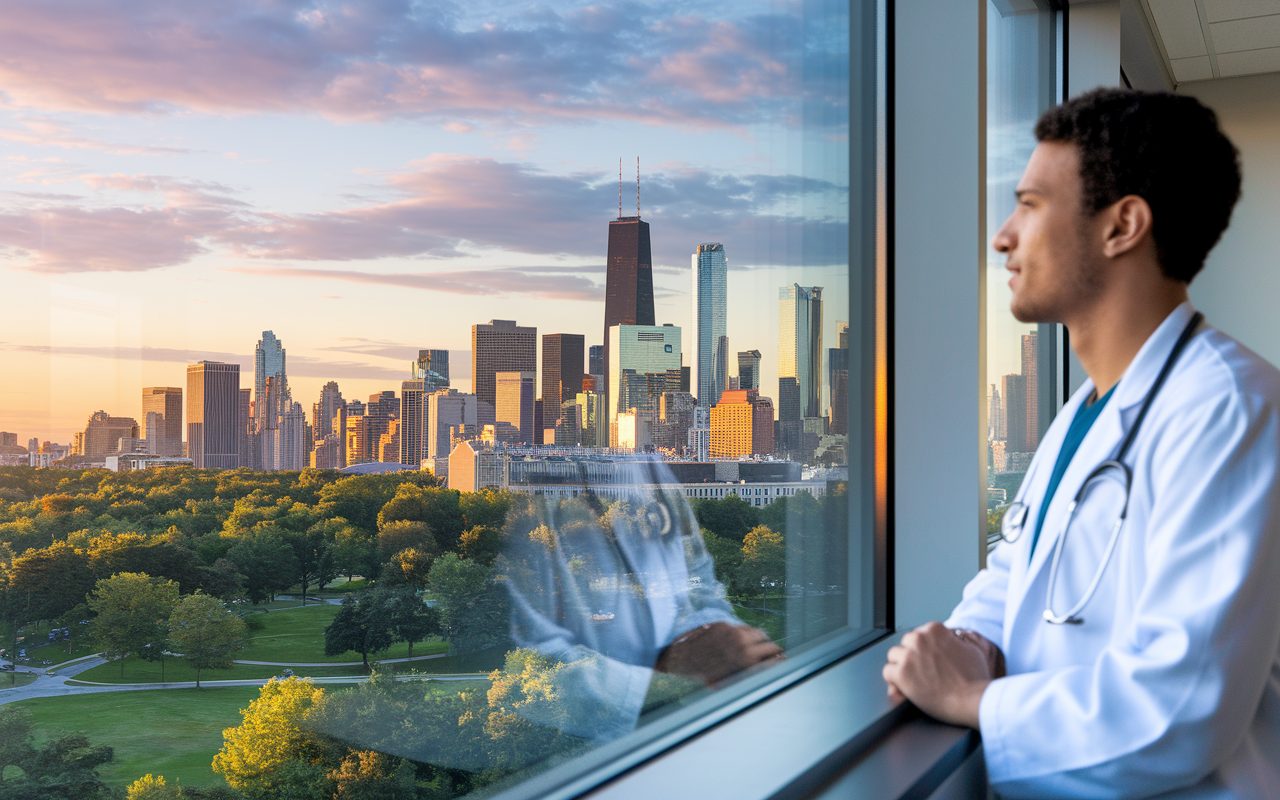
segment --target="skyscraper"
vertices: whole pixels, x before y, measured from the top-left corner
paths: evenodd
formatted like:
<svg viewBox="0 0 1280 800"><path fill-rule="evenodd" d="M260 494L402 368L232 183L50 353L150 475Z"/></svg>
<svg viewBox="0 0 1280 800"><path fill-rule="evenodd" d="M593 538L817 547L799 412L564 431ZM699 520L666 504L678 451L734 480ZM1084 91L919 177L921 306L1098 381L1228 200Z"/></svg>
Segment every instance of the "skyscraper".
<svg viewBox="0 0 1280 800"><path fill-rule="evenodd" d="M401 390L398 435L398 463L417 465L425 458L427 431L425 423L427 408L425 385L428 382L424 379L402 381Z"/></svg>
<svg viewBox="0 0 1280 800"><path fill-rule="evenodd" d="M848 389L849 373L848 322L836 322L838 347L828 349L828 382L830 393L830 433L841 435L848 434L848 410L849 398Z"/></svg>
<svg viewBox="0 0 1280 800"><path fill-rule="evenodd" d="M254 460L253 445L254 440L251 429L252 421L252 411L251 388L245 387L239 389L239 402L237 426L238 440L238 466L252 468Z"/></svg>
<svg viewBox="0 0 1280 800"><path fill-rule="evenodd" d="M255 380L254 387L255 415L261 419L266 395L266 382L269 377L277 377L281 383L286 382L286 352L281 343L271 330L265 330L257 344L255 351Z"/></svg>
<svg viewBox="0 0 1280 800"><path fill-rule="evenodd" d="M726 336L727 314L727 261L723 243L703 243L692 256L692 312L691 361L693 392L702 406L714 406L727 383L727 340Z"/></svg>
<svg viewBox="0 0 1280 800"><path fill-rule="evenodd" d="M137 439L139 435L139 424L132 418L111 416L104 411L99 411L92 414L83 433L82 448L82 455L92 458L101 458L118 449L121 438Z"/></svg>
<svg viewBox="0 0 1280 800"><path fill-rule="evenodd" d="M384 391L370 396L365 411L365 449L361 454L369 462L380 460L379 444L381 435L389 431L391 421L398 418L400 404L394 391Z"/></svg>
<svg viewBox="0 0 1280 800"><path fill-rule="evenodd" d="M413 380L420 380L424 382L423 391L429 393L449 388L450 384L449 369L449 351L440 349L421 349L417 360L411 363L411 372Z"/></svg>
<svg viewBox="0 0 1280 800"><path fill-rule="evenodd" d="M720 402L710 409L710 458L738 458L751 455L766 455L773 452L774 410L770 398L760 398L757 390L724 391Z"/></svg>
<svg viewBox="0 0 1280 800"><path fill-rule="evenodd" d="M333 428L333 419L337 408L343 405L344 401L338 385L335 381L328 381L322 389L319 401L313 405L313 415L312 424L314 437L318 442L331 433L340 433Z"/></svg>
<svg viewBox="0 0 1280 800"><path fill-rule="evenodd" d="M988 439L994 441L1007 439L1007 431L1004 414L1004 407L1000 390L993 383L990 388L988 419Z"/></svg>
<svg viewBox="0 0 1280 800"><path fill-rule="evenodd" d="M203 361L187 367L186 403L188 454L196 468L232 469L239 466L240 368L238 364Z"/></svg>
<svg viewBox="0 0 1280 800"><path fill-rule="evenodd" d="M1039 365L1038 350L1038 336L1037 331L1021 336L1021 352L1022 362L1021 373L1024 379L1025 393L1023 416L1025 421L1025 452L1034 452L1038 446L1041 434L1039 393L1040 385L1038 374Z"/></svg>
<svg viewBox="0 0 1280 800"><path fill-rule="evenodd" d="M609 365L607 403L611 443L614 439L612 427L619 413L638 408L652 415L657 413L661 394L665 391L679 391L682 351L681 346L682 330L670 325L657 326L619 325L609 329L609 351L615 355Z"/></svg>
<svg viewBox="0 0 1280 800"><path fill-rule="evenodd" d="M604 349L603 345L593 345L589 347L588 368L588 374L602 376L606 374L604 368L603 357Z"/></svg>
<svg viewBox="0 0 1280 800"><path fill-rule="evenodd" d="M821 412L822 362L822 287L804 287L794 284L779 290L779 354L778 377L796 377L800 392L800 417L819 417Z"/></svg>
<svg viewBox="0 0 1280 800"><path fill-rule="evenodd" d="M528 445L542 442L535 442L535 429L534 386L536 373L531 371L496 372L495 381L496 398L495 409L496 425L508 424L519 431L516 442Z"/></svg>
<svg viewBox="0 0 1280 800"><path fill-rule="evenodd" d="M760 364L762 356L759 350L751 350L747 351L739 351L737 354L740 390L760 389Z"/></svg>
<svg viewBox="0 0 1280 800"><path fill-rule="evenodd" d="M182 389L175 387L147 387L142 390L142 416L146 426L145 437L154 449L152 454L175 457L182 455L183 428L182 421ZM153 421L159 422L159 430L153 431L151 426ZM152 413L158 417L150 417Z"/></svg>
<svg viewBox="0 0 1280 800"><path fill-rule="evenodd" d="M1002 393L1004 405L1004 426L1007 454L1031 452L1028 448L1026 409L1026 378L1020 374L1010 374L1002 377Z"/></svg>
<svg viewBox="0 0 1280 800"><path fill-rule="evenodd" d="M496 395L496 372L504 371L537 372L537 327L519 327L515 321L505 320L492 320L489 324L472 325L472 343L473 389L479 400L494 407Z"/></svg>
<svg viewBox="0 0 1280 800"><path fill-rule="evenodd" d="M620 325L654 326L655 322L650 234L649 224L641 220L638 210L635 217L620 217L609 223L604 326L603 374L611 374L609 333L611 328Z"/></svg>
<svg viewBox="0 0 1280 800"><path fill-rule="evenodd" d="M541 391L544 403L543 428L553 428L561 418L561 407L564 402L574 400L582 390L585 338L582 334L547 334L542 337L542 368ZM541 431L535 431L538 436L541 444Z"/></svg>
<svg viewBox="0 0 1280 800"><path fill-rule="evenodd" d="M469 426L475 428L478 424L478 410L477 399L474 394L459 393L455 390L450 389L433 393L427 396L427 444L424 458L443 460L447 463L447 459L452 448L451 443L450 428ZM437 472L437 477L444 477Z"/></svg>

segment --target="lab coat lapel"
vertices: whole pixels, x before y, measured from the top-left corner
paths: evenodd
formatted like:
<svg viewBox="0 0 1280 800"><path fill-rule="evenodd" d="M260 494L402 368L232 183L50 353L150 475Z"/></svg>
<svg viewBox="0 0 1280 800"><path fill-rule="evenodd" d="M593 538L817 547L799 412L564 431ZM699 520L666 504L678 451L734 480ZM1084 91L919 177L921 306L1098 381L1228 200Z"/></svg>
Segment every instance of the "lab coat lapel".
<svg viewBox="0 0 1280 800"><path fill-rule="evenodd" d="M1085 437L1063 477L1052 500L1022 588L1021 602L1048 562L1061 531L1066 509L1092 470L1102 462L1116 455L1124 437L1135 421L1141 406L1181 332L1195 312L1189 301L1176 308L1144 343L1115 388L1115 392ZM1055 459L1070 422L1083 399L1093 390L1092 381L1086 381L1060 413L1062 424L1052 453ZM1052 472L1053 463L1046 463L1047 472Z"/></svg>

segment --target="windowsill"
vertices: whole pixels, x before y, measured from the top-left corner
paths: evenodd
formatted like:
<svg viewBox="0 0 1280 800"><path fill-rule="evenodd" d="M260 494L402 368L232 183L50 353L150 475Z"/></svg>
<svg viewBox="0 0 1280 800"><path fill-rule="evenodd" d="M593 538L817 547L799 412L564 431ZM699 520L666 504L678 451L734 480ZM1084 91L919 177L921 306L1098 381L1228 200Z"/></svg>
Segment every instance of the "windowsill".
<svg viewBox="0 0 1280 800"><path fill-rule="evenodd" d="M970 731L927 721L908 705L889 702L880 673L887 652L902 636L895 633L805 679L641 765L588 795L601 800L660 797L669 800L716 797L751 798L806 797L823 788L863 782L874 791L856 796L925 796L975 749L978 737ZM908 763L893 754L909 753ZM898 794L882 793L899 786Z"/></svg>

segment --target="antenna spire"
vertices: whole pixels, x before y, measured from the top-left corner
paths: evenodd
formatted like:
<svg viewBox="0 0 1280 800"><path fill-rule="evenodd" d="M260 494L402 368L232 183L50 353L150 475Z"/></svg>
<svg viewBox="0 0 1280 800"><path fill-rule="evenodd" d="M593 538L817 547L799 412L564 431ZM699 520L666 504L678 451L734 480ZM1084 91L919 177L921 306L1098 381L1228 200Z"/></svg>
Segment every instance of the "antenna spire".
<svg viewBox="0 0 1280 800"><path fill-rule="evenodd" d="M622 159L620 156L619 163L619 211L618 218L622 219Z"/></svg>
<svg viewBox="0 0 1280 800"><path fill-rule="evenodd" d="M637 220L640 216L640 158L638 155L637 158Z"/></svg>

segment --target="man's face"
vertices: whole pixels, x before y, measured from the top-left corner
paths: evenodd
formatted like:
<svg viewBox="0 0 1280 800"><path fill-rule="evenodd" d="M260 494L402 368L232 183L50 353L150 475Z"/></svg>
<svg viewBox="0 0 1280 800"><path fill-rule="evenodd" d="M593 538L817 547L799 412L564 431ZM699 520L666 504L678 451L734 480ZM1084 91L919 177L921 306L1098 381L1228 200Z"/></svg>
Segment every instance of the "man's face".
<svg viewBox="0 0 1280 800"><path fill-rule="evenodd" d="M1075 145L1043 141L1036 147L1016 190L1019 204L992 239L992 247L1007 256L1007 268L1012 274L1009 285L1013 293L1011 312L1020 322L1062 322L1099 293L1099 256L1092 247L1091 225L1083 210L1079 155Z"/></svg>

